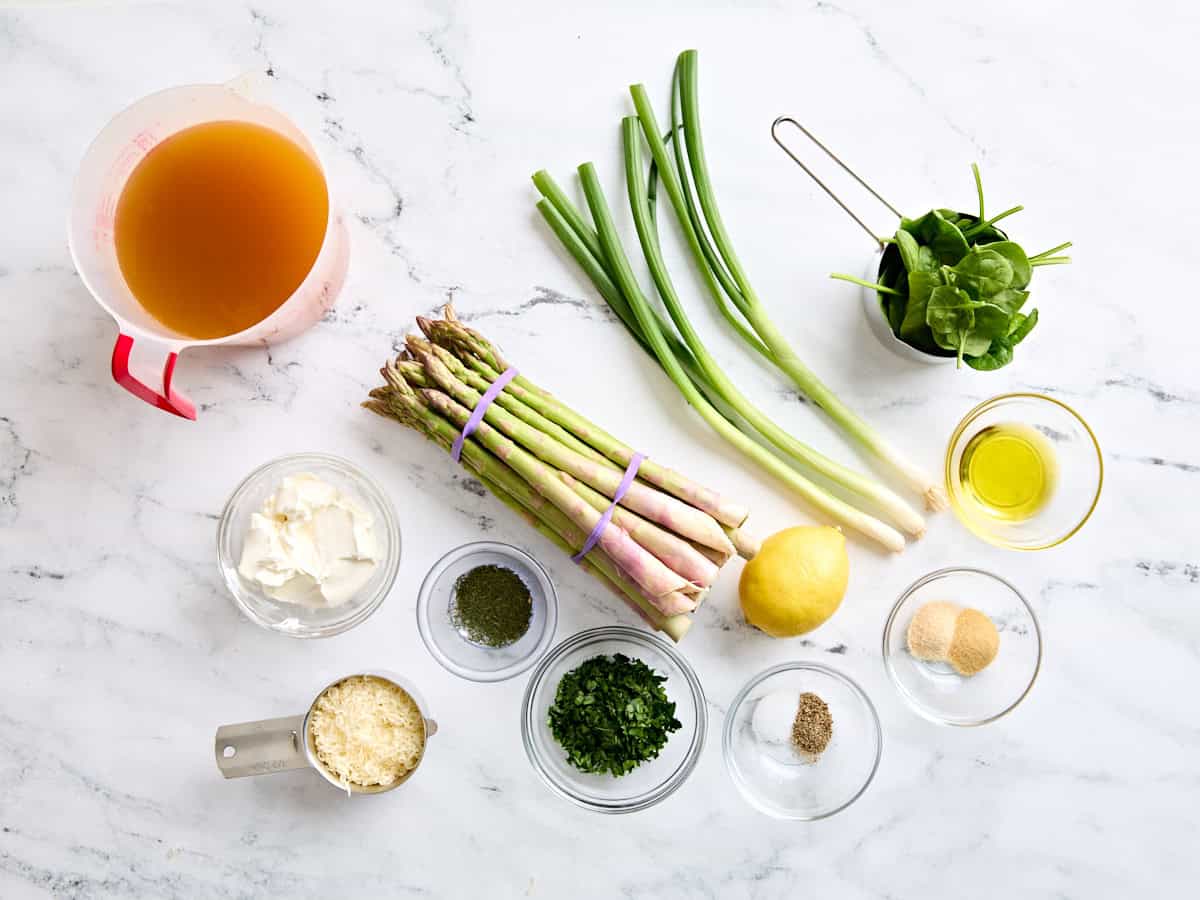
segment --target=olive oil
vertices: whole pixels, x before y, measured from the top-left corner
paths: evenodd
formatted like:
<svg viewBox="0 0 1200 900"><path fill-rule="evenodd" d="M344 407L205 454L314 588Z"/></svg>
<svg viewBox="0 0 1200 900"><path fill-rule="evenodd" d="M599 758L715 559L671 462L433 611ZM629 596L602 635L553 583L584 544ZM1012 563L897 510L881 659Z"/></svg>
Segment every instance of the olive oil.
<svg viewBox="0 0 1200 900"><path fill-rule="evenodd" d="M137 301L161 323L187 337L204 340L235 334L263 320L288 299L312 268L325 237L329 204L326 182L319 164L288 137L264 126L242 121L213 121L181 130L154 147L132 172L116 205L114 237L120 270Z"/></svg>
<svg viewBox="0 0 1200 900"><path fill-rule="evenodd" d="M960 479L967 493L987 515L1013 523L1029 519L1042 509L1053 494L1056 478L1056 465L1053 449L1044 435L1030 426L1016 423L1002 423L984 428L970 440L963 452L960 464Z"/></svg>

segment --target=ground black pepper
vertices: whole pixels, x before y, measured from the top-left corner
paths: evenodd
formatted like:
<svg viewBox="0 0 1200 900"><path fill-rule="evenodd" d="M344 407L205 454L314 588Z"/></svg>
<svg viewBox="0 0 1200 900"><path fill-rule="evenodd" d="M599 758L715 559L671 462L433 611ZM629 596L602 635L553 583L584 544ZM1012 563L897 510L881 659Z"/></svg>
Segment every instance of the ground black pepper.
<svg viewBox="0 0 1200 900"><path fill-rule="evenodd" d="M831 713L825 701L813 692L800 693L797 710L792 729L792 741L797 750L810 757L819 756L826 748L831 738L833 725Z"/></svg>
<svg viewBox="0 0 1200 900"><path fill-rule="evenodd" d="M455 584L451 612L451 621L472 642L495 648L506 646L520 639L528 630L532 616L532 600L530 592L523 580L512 570L496 565L483 565L473 569L458 578Z"/></svg>

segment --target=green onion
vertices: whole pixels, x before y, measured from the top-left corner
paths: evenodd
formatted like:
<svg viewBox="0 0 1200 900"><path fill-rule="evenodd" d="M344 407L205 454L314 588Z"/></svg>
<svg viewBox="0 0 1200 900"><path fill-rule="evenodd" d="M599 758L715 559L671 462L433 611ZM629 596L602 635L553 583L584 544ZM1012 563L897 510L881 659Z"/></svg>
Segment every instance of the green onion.
<svg viewBox="0 0 1200 900"><path fill-rule="evenodd" d="M843 466L814 450L785 431L746 398L723 372L704 346L683 309L667 270L649 207L644 178L638 117L628 117L623 120L623 144L625 152L626 178L632 214L649 270L670 317L714 390L753 428L784 453L843 488L874 503L907 532L919 537L925 531L924 521L905 501L877 482ZM659 128L653 123L648 132L656 138L651 150L663 153L659 167L665 189L673 196L680 194L680 187L666 161L665 150L657 137ZM696 248L700 244L694 231L686 224L684 230L690 245ZM715 281L710 281L712 293L720 294Z"/></svg>
<svg viewBox="0 0 1200 900"><path fill-rule="evenodd" d="M676 139L676 167L681 174L690 168L692 180L679 179L686 196L679 201L671 200L682 226L686 219L699 236L707 229L717 250L691 247L698 266L722 284L732 303L765 348L765 355L864 449L895 471L911 489L922 495L930 509L942 509L948 504L942 487L897 450L848 407L804 365L770 317L753 288L733 246L718 209L706 160L698 110L697 53L690 49L679 56L675 76L675 91L682 114L681 123L686 154ZM631 91L646 138L652 147L660 134L650 116L643 89L636 85ZM737 331L757 351L757 345L749 341L744 328ZM721 302L718 306L724 316L727 310Z"/></svg>
<svg viewBox="0 0 1200 900"><path fill-rule="evenodd" d="M783 460L749 436L707 400L676 357L660 325L661 319L654 314L638 284L616 231L608 205L592 164L584 163L578 170L585 195L612 281L620 290L636 318L640 336L652 349L660 364L689 403L714 430L766 470L782 480L814 506L834 519L856 529L895 553L904 548L904 537L885 524L835 497L797 472Z"/></svg>

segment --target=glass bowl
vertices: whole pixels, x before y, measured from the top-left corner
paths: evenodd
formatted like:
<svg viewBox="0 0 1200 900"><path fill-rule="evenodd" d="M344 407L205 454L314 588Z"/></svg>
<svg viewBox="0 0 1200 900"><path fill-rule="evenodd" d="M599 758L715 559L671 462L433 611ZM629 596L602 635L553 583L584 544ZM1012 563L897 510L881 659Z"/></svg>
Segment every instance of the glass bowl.
<svg viewBox="0 0 1200 900"><path fill-rule="evenodd" d="M707 726L707 711L702 687L694 670L671 645L651 633L626 626L609 626L585 630L563 641L544 658L531 677L524 696L521 723L523 743L534 770L555 793L587 809L608 814L635 812L657 804L678 789L692 773L703 747ZM657 758L643 763L622 778L584 773L572 767L548 727L548 714L561 677L593 656L619 653L641 660L667 679L662 683L669 699L676 704L675 715L683 727L669 735L668 741Z"/></svg>
<svg viewBox="0 0 1200 900"><path fill-rule="evenodd" d="M234 491L226 504L218 525L217 552L220 571L237 607L248 619L261 627L295 638L323 638L341 633L361 623L379 607L392 587L398 571L401 554L401 534L393 507L382 488L361 470L343 458L319 453L305 453L282 457L267 463L250 473ZM356 501L372 515L383 550L383 557L369 581L347 602L336 607L316 609L279 601L268 596L259 587L243 578L237 569L252 513L259 510L284 477L308 472L325 480Z"/></svg>
<svg viewBox="0 0 1200 900"><path fill-rule="evenodd" d="M948 568L929 573L909 587L900 597L888 617L883 634L883 658L888 675L899 692L918 714L940 724L967 727L990 723L1014 709L1031 690L1040 668L1042 646L1040 630L1035 614L1020 592L1004 579L983 570L971 568ZM983 612L995 623L1001 639L997 658L983 671L969 677L961 676L947 664L918 660L907 649L907 628L918 609L928 601L948 601Z"/></svg>
<svg viewBox="0 0 1200 900"><path fill-rule="evenodd" d="M812 821L825 818L847 808L865 792L878 769L882 748L882 731L875 708L861 687L852 679L826 665L796 661L777 665L754 676L735 697L725 719L722 745L727 771L744 798L762 813L781 819ZM825 750L815 759L804 758L788 744L761 739L753 724L755 712L760 702L779 691L798 697L803 692L813 692L827 703L833 722L832 736Z"/></svg>
<svg viewBox="0 0 1200 900"><path fill-rule="evenodd" d="M972 409L957 426L948 445L945 461L945 481L951 504L959 520L977 536L995 545L1017 550L1040 550L1060 545L1082 528L1097 505L1103 482L1103 461L1098 442L1086 422L1069 406L1051 397L1030 393L1013 393L992 398ZM984 429L1001 424L1017 424L1032 428L1046 439L1055 456L1055 479L1052 492L1042 507L1028 518L1011 522L993 514L975 499L961 477L963 453L972 439Z"/></svg>
<svg viewBox="0 0 1200 900"><path fill-rule="evenodd" d="M535 559L518 548L500 542L477 542L458 547L445 555L429 570L420 588L416 612L419 632L430 654L448 670L466 679L483 682L493 682L508 679L528 669L547 651L554 636L557 624L557 595L549 576ZM518 575L531 593L532 611L529 627L523 636L511 644L501 647L491 647L471 641L452 621L456 581L476 566L497 565L508 569Z"/></svg>

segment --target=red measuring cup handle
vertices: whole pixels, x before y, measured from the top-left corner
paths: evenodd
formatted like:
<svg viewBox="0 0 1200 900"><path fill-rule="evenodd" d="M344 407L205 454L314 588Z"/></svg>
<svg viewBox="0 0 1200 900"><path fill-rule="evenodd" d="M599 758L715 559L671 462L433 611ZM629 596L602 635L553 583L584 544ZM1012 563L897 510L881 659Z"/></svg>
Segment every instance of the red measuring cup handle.
<svg viewBox="0 0 1200 900"><path fill-rule="evenodd" d="M130 366L130 358L134 344L134 337L123 333L118 335L112 358L112 374L117 383L135 396L160 409L190 420L196 420L196 410L193 402L173 388L172 381L178 353L172 350L162 349L165 354L162 370L162 392L150 386L132 373Z"/></svg>

